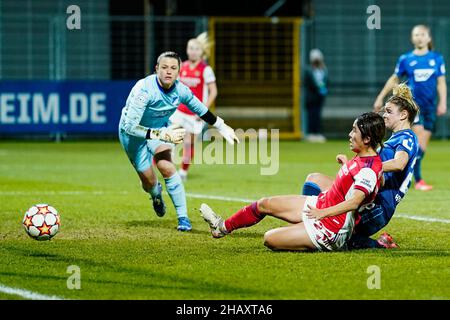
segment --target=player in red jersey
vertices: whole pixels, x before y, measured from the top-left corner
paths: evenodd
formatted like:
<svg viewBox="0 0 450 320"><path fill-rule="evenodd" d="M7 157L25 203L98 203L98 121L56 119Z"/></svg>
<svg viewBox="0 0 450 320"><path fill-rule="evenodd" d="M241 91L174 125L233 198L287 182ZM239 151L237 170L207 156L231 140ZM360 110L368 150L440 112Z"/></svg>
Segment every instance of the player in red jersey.
<svg viewBox="0 0 450 320"><path fill-rule="evenodd" d="M264 237L264 244L273 250L319 250L328 251L344 249L346 243L360 219L358 211L374 200L382 179L382 162L376 151L385 134L385 123L381 116L373 112L361 114L354 122L352 129L349 134L351 150L356 153L354 158L342 165L331 188L317 196L310 196L288 195L263 198L241 209L225 221L206 204L202 204L200 208L201 215L209 224L213 237L218 238L222 237L237 229L251 226L259 222L267 215L276 217L292 224L288 226L269 230Z"/></svg>
<svg viewBox="0 0 450 320"><path fill-rule="evenodd" d="M187 49L188 60L182 63L180 73L180 80L189 87L195 96L209 108L215 100L217 93L216 79L213 70L205 61L209 56L209 48L211 44L208 40L206 33L202 33L198 37L188 40ZM201 133L203 129L203 123L200 118L193 113L188 107L181 103L180 106L171 118L171 121L182 126L186 129L186 134L184 139L182 164L179 173L182 179L186 180L189 167L194 155L194 143L197 135Z"/></svg>

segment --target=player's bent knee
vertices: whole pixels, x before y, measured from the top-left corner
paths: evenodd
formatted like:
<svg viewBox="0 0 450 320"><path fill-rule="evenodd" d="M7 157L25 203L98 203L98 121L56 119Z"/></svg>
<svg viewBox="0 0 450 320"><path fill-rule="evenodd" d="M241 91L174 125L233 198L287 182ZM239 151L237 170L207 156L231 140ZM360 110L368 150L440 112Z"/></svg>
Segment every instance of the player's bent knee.
<svg viewBox="0 0 450 320"><path fill-rule="evenodd" d="M158 169L165 178L171 177L176 172L176 168L172 161L171 156L171 151L170 149L159 152L154 155L155 162Z"/></svg>
<svg viewBox="0 0 450 320"><path fill-rule="evenodd" d="M257 207L260 212L264 212L265 213L270 214L270 198L265 197L260 199L257 202Z"/></svg>
<svg viewBox="0 0 450 320"><path fill-rule="evenodd" d="M157 165L158 169L161 173L164 178L168 178L172 176L176 173L176 169L175 165L171 162L165 161L159 161Z"/></svg>
<svg viewBox="0 0 450 320"><path fill-rule="evenodd" d="M268 230L264 235L264 246L265 246L271 250L276 251L274 250L279 250L276 240L276 236L274 236L273 231L274 230Z"/></svg>
<svg viewBox="0 0 450 320"><path fill-rule="evenodd" d="M318 183L320 179L321 175L320 173L311 173L306 177L305 182L311 182Z"/></svg>

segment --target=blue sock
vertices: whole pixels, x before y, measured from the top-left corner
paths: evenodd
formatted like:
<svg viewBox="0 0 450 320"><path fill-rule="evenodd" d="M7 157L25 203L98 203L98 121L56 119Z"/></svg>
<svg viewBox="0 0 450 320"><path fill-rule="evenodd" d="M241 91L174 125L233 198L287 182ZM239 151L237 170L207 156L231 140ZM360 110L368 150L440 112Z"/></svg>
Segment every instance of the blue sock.
<svg viewBox="0 0 450 320"><path fill-rule="evenodd" d="M421 164L422 160L424 157L425 152L420 146L417 154L416 161L414 168L414 177L416 182L422 180L421 169Z"/></svg>
<svg viewBox="0 0 450 320"><path fill-rule="evenodd" d="M311 196L317 196L320 194L321 190L319 186L316 183L307 181L309 182L307 182L304 183L302 191L302 195Z"/></svg>
<svg viewBox="0 0 450 320"><path fill-rule="evenodd" d="M349 239L348 243L348 247L350 250L353 249L360 249L379 248L384 248L384 247L380 245L377 241L365 235L353 234L351 238Z"/></svg>
<svg viewBox="0 0 450 320"><path fill-rule="evenodd" d="M170 196L175 207L178 218L185 217L187 218L187 207L184 186L177 171L174 175L169 178L165 178L166 189Z"/></svg>
<svg viewBox="0 0 450 320"><path fill-rule="evenodd" d="M157 182L153 187L148 190L148 192L152 198L156 197L156 196L160 195L161 191L161 189L159 187L159 183Z"/></svg>

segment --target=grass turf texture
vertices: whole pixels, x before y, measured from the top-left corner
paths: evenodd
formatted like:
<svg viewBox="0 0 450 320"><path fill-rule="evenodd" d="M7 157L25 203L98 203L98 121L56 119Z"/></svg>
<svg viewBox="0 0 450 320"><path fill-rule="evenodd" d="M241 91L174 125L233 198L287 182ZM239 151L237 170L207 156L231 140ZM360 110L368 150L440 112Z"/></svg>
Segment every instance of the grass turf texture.
<svg viewBox="0 0 450 320"><path fill-rule="evenodd" d="M163 219L156 216L146 195L141 189L138 178L117 142L84 142L44 143L2 142L0 146L0 211L2 219L0 226L0 285L72 299L450 299L449 223L425 222L395 217L385 229L394 236L401 248L397 250L368 250L349 252L313 253L273 252L263 246L263 235L266 230L287 224L269 217L254 227L240 230L222 239L212 239L197 209L203 201L227 218L246 203L188 197L189 214L193 224L193 231L187 234L176 231L176 215L168 195L163 195L169 208ZM335 176L339 167L333 160L337 153L351 154L346 141L332 141L325 144L280 142L280 167L277 176L261 176L259 165L194 165L185 187L188 193L255 199L268 195L298 194L308 172L320 172ZM436 190L426 193L411 189L396 213L449 220L450 189L450 142L432 141L423 164L424 177ZM41 242L28 238L21 225L23 214L31 205L48 202L60 211L62 227L59 234L51 241ZM71 265L79 266L81 271L81 290L68 290L66 283L69 276L66 269ZM381 271L381 289L368 289L367 282L372 273L367 273L368 266L377 265ZM0 299L15 299L21 297L0 293Z"/></svg>

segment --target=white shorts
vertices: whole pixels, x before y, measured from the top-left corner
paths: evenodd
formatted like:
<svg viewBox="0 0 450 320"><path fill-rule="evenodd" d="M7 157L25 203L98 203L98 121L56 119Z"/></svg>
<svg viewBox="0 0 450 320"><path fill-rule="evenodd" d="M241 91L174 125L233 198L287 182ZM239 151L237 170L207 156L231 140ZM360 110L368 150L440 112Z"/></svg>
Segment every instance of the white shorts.
<svg viewBox="0 0 450 320"><path fill-rule="evenodd" d="M306 210L308 205L315 207L317 202L318 198L317 196L307 196L302 213L302 219L309 237L316 248L320 251L331 251L342 250L346 248L346 241L350 238L352 230L341 229L337 234L331 231L324 226L321 221L314 219L309 218L306 214L304 210Z"/></svg>
<svg viewBox="0 0 450 320"><path fill-rule="evenodd" d="M178 124L182 126L182 127L186 129L186 132L197 135L202 133L204 123L202 120L198 121L198 119L197 115L190 115L185 113L178 110L176 110L174 114L170 117L170 122L174 124Z"/></svg>

